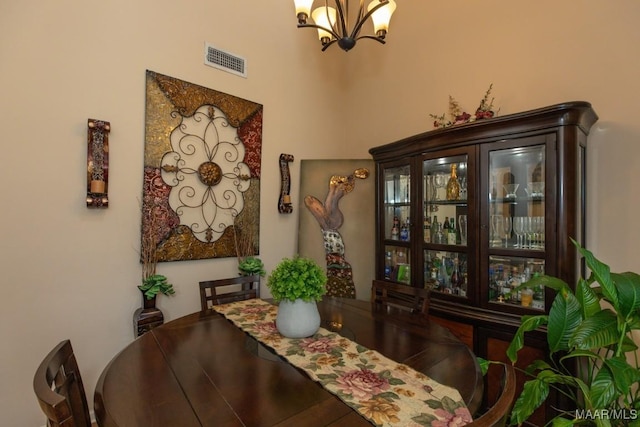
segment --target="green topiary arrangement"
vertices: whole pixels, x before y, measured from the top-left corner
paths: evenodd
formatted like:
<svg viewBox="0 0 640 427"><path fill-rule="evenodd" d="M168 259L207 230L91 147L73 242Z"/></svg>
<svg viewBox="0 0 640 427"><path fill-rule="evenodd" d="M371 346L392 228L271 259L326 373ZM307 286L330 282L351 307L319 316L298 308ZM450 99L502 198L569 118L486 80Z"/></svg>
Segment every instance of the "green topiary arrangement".
<svg viewBox="0 0 640 427"><path fill-rule="evenodd" d="M275 301L278 302L285 300L292 302L299 299L307 302L314 301L319 301L326 292L327 277L323 269L313 260L305 257L296 256L293 258L284 258L271 273L268 279L267 284Z"/></svg>
<svg viewBox="0 0 640 427"><path fill-rule="evenodd" d="M166 295L171 295L175 294L172 284L168 283L166 276L162 275L154 274L143 280L143 284L137 287L144 293L145 297L149 300L155 297L159 293Z"/></svg>
<svg viewBox="0 0 640 427"><path fill-rule="evenodd" d="M258 276L264 277L266 273L263 262L259 258L252 256L248 256L239 262L238 268L240 275L245 276L260 275Z"/></svg>

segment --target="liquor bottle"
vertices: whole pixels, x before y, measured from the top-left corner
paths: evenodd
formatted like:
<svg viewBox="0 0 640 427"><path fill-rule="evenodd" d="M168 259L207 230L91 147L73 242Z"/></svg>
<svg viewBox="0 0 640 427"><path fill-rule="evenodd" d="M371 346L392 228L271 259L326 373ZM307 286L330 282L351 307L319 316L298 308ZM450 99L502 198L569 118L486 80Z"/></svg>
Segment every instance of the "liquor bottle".
<svg viewBox="0 0 640 427"><path fill-rule="evenodd" d="M447 200L459 200L460 196L460 184L457 177L457 173L456 169L458 164L452 163L451 166L451 174L447 184L446 191L446 196Z"/></svg>
<svg viewBox="0 0 640 427"><path fill-rule="evenodd" d="M456 256L453 260L453 268L450 279L451 286L454 294L459 295L459 289L462 283L462 277L459 270L459 261Z"/></svg>
<svg viewBox="0 0 640 427"><path fill-rule="evenodd" d="M431 226L431 242L434 243L439 243L436 238L436 234L439 224L437 215L434 215L433 220Z"/></svg>
<svg viewBox="0 0 640 427"><path fill-rule="evenodd" d="M393 268L392 265L392 259L391 252L387 251L385 255L385 259L384 278L390 280L392 277Z"/></svg>
<svg viewBox="0 0 640 427"><path fill-rule="evenodd" d="M448 241L447 243L450 245L454 245L456 244L457 236L454 217L451 217L449 223L450 223L448 231L447 239Z"/></svg>
<svg viewBox="0 0 640 427"><path fill-rule="evenodd" d="M409 223L408 218L403 224L400 230L400 240L403 241L409 241Z"/></svg>
<svg viewBox="0 0 640 427"><path fill-rule="evenodd" d="M497 299L498 293L497 284L495 280L494 271L493 267L489 267L489 301L494 301Z"/></svg>
<svg viewBox="0 0 640 427"><path fill-rule="evenodd" d="M394 216L393 221L393 225L391 231L391 239L396 240L398 240L400 231L399 224L399 220L397 216Z"/></svg>
<svg viewBox="0 0 640 427"><path fill-rule="evenodd" d="M423 229L423 234L424 242L426 243L430 243L431 241L431 228L430 219L427 215L424 220Z"/></svg>
<svg viewBox="0 0 640 427"><path fill-rule="evenodd" d="M446 259L443 255L440 265L438 273L438 280L441 286L445 293L451 293L451 285L450 278L447 271L446 266Z"/></svg>
<svg viewBox="0 0 640 427"><path fill-rule="evenodd" d="M448 237L450 226L449 217L445 217L445 221L444 219L442 226L444 235L444 240L441 242L438 243L447 244L448 242Z"/></svg>

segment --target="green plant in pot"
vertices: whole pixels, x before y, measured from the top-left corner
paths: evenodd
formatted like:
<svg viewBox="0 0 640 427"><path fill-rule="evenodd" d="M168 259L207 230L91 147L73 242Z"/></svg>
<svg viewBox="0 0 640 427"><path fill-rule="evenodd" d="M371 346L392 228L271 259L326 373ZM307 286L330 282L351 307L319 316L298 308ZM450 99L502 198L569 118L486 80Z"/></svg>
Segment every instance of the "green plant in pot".
<svg viewBox="0 0 640 427"><path fill-rule="evenodd" d="M575 292L561 279L549 276L539 276L522 285L532 287L543 285L557 292L548 315L523 316L520 327L507 350L507 355L514 364L517 359L517 353L523 346L525 333L546 324L549 350L548 360L535 360L525 370L533 378L526 382L512 409L510 423L520 425L547 399L551 388L555 389L571 402L572 407L560 412L553 420L553 425L640 425L640 377L638 347L634 341L631 331L640 329L640 275L632 272L612 273L609 266L594 257L592 253L573 241L583 257L591 273L588 278L580 278L575 287Z"/></svg>
<svg viewBox="0 0 640 427"><path fill-rule="evenodd" d="M239 261L238 268L240 275L245 276L260 275L258 276L265 277L266 273L263 262L259 258L252 256L248 256L243 259Z"/></svg>
<svg viewBox="0 0 640 427"><path fill-rule="evenodd" d="M143 280L143 284L137 287L144 293L146 299L151 300L159 293L166 295L171 295L175 294L172 284L168 283L167 278L162 275L155 274L148 277Z"/></svg>
<svg viewBox="0 0 640 427"><path fill-rule="evenodd" d="M312 259L298 256L292 258L284 258L271 273L267 281L267 285L275 301L279 303L279 308L276 320L276 327L281 334L290 338L299 338L311 336L317 331L320 325L320 318L316 303L326 292L327 276L323 269Z"/></svg>

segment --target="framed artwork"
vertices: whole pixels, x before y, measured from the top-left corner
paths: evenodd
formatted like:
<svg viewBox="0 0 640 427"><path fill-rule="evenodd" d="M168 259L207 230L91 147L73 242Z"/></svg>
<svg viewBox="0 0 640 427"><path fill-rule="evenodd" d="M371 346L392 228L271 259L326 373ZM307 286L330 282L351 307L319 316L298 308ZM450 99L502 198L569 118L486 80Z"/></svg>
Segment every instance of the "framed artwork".
<svg viewBox="0 0 640 427"><path fill-rule="evenodd" d="M372 159L302 159L300 163L300 190L298 236L297 251L300 255L312 258L320 265L325 265L329 281L327 286L329 295L348 297L365 300L369 300L371 286L375 271L375 176L370 176L365 179L353 179L357 171L365 169L373 173L375 165ZM335 203L334 210L339 207L341 223L320 224L309 207L317 202L324 204L326 218L332 219L330 198L334 198ZM332 193L336 184L350 187L342 194L338 203ZM355 295L348 295L342 291L347 285L355 287ZM335 239L339 233L339 240Z"/></svg>
<svg viewBox="0 0 640 427"><path fill-rule="evenodd" d="M142 239L150 237L154 240L158 262L257 255L259 250L259 213L263 106L260 104L154 72L146 71L146 102L143 193L142 198Z"/></svg>

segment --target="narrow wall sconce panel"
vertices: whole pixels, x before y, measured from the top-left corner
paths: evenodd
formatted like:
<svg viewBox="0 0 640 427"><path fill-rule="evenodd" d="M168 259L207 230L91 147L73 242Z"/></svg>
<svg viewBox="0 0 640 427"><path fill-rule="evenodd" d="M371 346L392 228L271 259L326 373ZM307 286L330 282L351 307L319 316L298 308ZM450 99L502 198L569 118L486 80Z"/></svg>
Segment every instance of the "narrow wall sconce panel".
<svg viewBox="0 0 640 427"><path fill-rule="evenodd" d="M110 130L110 122L92 119L88 119L88 130L87 171L87 195L86 199L87 207L92 208L104 208L108 207L108 182L109 150L108 137Z"/></svg>
<svg viewBox="0 0 640 427"><path fill-rule="evenodd" d="M290 194L290 185L291 181L290 177L289 162L294 161L294 156L289 154L280 154L279 162L281 178L281 192L278 204L278 211L281 213L292 213L293 209Z"/></svg>

